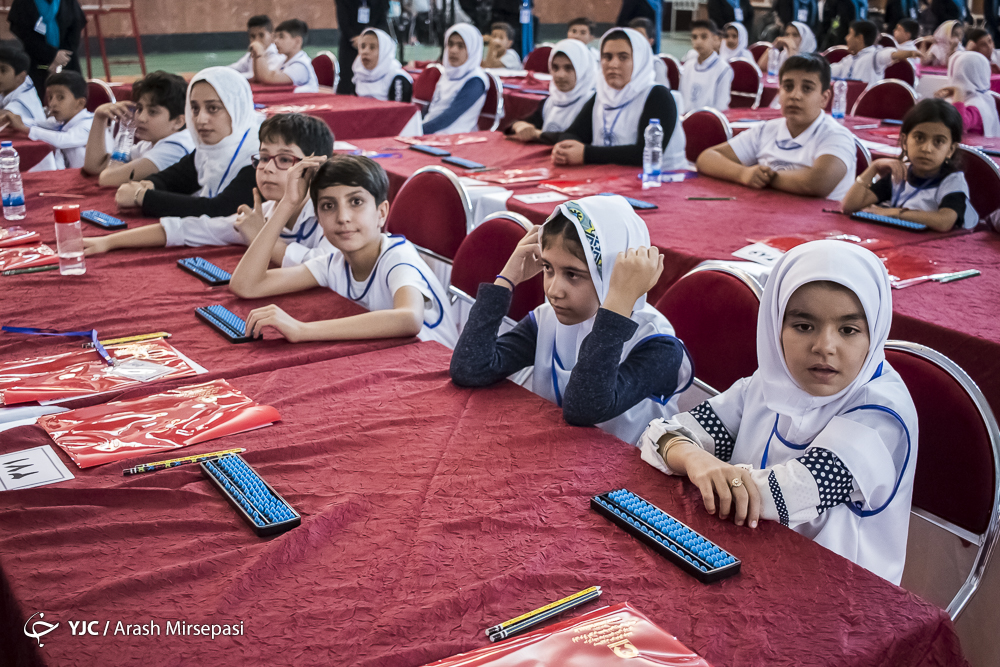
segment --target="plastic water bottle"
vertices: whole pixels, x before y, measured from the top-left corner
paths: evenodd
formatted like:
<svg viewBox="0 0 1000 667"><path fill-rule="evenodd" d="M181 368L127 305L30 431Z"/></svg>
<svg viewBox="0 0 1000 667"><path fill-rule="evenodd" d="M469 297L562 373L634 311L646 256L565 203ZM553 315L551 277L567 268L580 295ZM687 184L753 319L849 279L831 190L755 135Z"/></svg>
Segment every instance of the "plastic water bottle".
<svg viewBox="0 0 1000 667"><path fill-rule="evenodd" d="M845 79L836 79L833 85L834 94L832 108L832 116L834 119L841 120L845 118L847 103L847 93L848 85Z"/></svg>
<svg viewBox="0 0 1000 667"><path fill-rule="evenodd" d="M0 145L0 193L2 200L4 218L8 220L22 220L25 216L25 205L22 181L19 169L19 156L10 141L3 141Z"/></svg>
<svg viewBox="0 0 1000 667"><path fill-rule="evenodd" d="M135 125L134 117L130 116L119 121L119 129L115 141L115 147L111 157L111 161L124 164L129 162L131 157L131 151L133 147L136 126Z"/></svg>
<svg viewBox="0 0 1000 667"><path fill-rule="evenodd" d="M80 205L59 205L53 207L57 252L59 259L60 274L65 275L81 275L86 272L82 231L80 219Z"/></svg>
<svg viewBox="0 0 1000 667"><path fill-rule="evenodd" d="M644 189L660 187L661 183L661 170L664 133L659 120L655 118L650 120L649 124L644 132L644 141L642 187Z"/></svg>
<svg viewBox="0 0 1000 667"><path fill-rule="evenodd" d="M768 79L773 81L777 76L779 71L780 51L778 48L773 47L769 50L767 72Z"/></svg>

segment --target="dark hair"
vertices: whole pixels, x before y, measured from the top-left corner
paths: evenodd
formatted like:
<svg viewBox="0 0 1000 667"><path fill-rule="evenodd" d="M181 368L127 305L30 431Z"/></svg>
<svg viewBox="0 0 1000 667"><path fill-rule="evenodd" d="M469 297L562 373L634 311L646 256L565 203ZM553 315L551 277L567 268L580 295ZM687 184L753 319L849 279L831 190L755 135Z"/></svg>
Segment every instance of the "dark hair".
<svg viewBox="0 0 1000 667"><path fill-rule="evenodd" d="M788 57L781 67L779 73L779 83L786 73L795 71L807 73L815 73L819 75L822 92L830 89L831 75L830 63L823 57L817 54L810 53L808 54L801 54Z"/></svg>
<svg viewBox="0 0 1000 667"><path fill-rule="evenodd" d="M0 44L0 63L4 63L13 68L16 75L27 71L30 65L30 58L19 45L9 44Z"/></svg>
<svg viewBox="0 0 1000 667"><path fill-rule="evenodd" d="M268 32L273 32L273 24L268 15L254 15L249 18L246 25L248 30L253 28L262 27L266 28Z"/></svg>
<svg viewBox="0 0 1000 667"><path fill-rule="evenodd" d="M572 223L561 211L557 210L544 224L540 240L540 244L543 249L550 245L553 239L561 237L565 246L573 256L587 264L587 260L581 240L575 227Z"/></svg>
<svg viewBox="0 0 1000 667"><path fill-rule="evenodd" d="M967 42L972 41L973 43L977 42L981 39L989 35L987 31L981 28L972 28L967 31L964 38Z"/></svg>
<svg viewBox="0 0 1000 667"><path fill-rule="evenodd" d="M46 88L56 85L65 86L76 99L87 99L88 85L86 81L80 73L70 70L66 70L50 75L46 81Z"/></svg>
<svg viewBox="0 0 1000 667"><path fill-rule="evenodd" d="M721 32L713 20L695 20L690 23L690 29L692 32L696 29L706 29L712 34L720 36Z"/></svg>
<svg viewBox="0 0 1000 667"><path fill-rule="evenodd" d="M167 109L171 120L184 114L186 98L187 84L183 78L178 75L159 70L147 75L133 84L131 98L133 102L137 102L146 94L150 95L152 105L161 106Z"/></svg>
<svg viewBox="0 0 1000 667"><path fill-rule="evenodd" d="M498 30L503 30L510 41L514 41L516 34L514 28L509 24L505 22L495 22L491 24L490 29L491 32Z"/></svg>
<svg viewBox="0 0 1000 667"><path fill-rule="evenodd" d="M604 43L614 40L622 40L628 42L631 50L631 40L626 32L621 28L617 28L610 31L603 36L601 40L601 48L602 52Z"/></svg>
<svg viewBox="0 0 1000 667"><path fill-rule="evenodd" d="M275 29L275 32L284 32L296 37L301 37L304 43L308 36L309 29L307 23L298 19L289 19L278 24Z"/></svg>
<svg viewBox="0 0 1000 667"><path fill-rule="evenodd" d="M961 143L964 128L961 115L953 105L943 99L935 98L925 98L912 107L905 115L901 126L899 139L901 148L905 151L904 135L908 135L917 125L924 123L942 123L948 128L953 143ZM956 159L957 155L945 161L939 173L943 176L961 169L961 165Z"/></svg>
<svg viewBox="0 0 1000 667"><path fill-rule="evenodd" d="M633 19L629 22L628 27L634 29L641 29L645 34L648 40L655 37L654 30L654 25L652 21L644 17L638 17Z"/></svg>
<svg viewBox="0 0 1000 667"><path fill-rule="evenodd" d="M344 185L361 187L370 193L375 200L377 206L388 200L389 181L385 170L377 163L369 157L339 154L332 157L319 167L311 183L310 192L312 200L315 206L320 191L326 188Z"/></svg>
<svg viewBox="0 0 1000 667"><path fill-rule="evenodd" d="M919 37L920 31L920 24L914 19L905 18L898 21L896 24L909 34L912 39Z"/></svg>
<svg viewBox="0 0 1000 667"><path fill-rule="evenodd" d="M323 121L315 117L299 113L280 113L268 118L260 125L259 138L261 142L268 141L282 140L286 144L299 146L304 155L329 156L333 153L334 136L328 125Z"/></svg>
<svg viewBox="0 0 1000 667"><path fill-rule="evenodd" d="M566 28L572 27L578 25L582 25L587 27L589 31L593 34L596 29L596 23L589 18L585 17L578 17L569 21Z"/></svg>
<svg viewBox="0 0 1000 667"><path fill-rule="evenodd" d="M855 20L848 27L855 32L853 33L862 37L866 47L874 45L879 35L878 29L874 23L864 20Z"/></svg>

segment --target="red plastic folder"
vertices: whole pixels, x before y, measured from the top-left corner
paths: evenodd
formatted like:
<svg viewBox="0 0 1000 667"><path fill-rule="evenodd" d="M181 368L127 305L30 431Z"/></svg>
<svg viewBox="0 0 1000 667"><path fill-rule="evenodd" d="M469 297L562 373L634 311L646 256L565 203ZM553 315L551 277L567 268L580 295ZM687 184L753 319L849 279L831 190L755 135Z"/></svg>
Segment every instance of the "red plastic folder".
<svg viewBox="0 0 1000 667"><path fill-rule="evenodd" d="M0 404L9 405L37 401L63 400L122 389L140 384L140 380L118 373L102 359L96 350L79 349L61 354L30 358L13 362L0 363ZM119 361L137 360L168 368L169 372L154 378L160 380L192 376L197 373L170 344L161 339L107 346L107 353Z"/></svg>
<svg viewBox="0 0 1000 667"><path fill-rule="evenodd" d="M598 609L585 615L567 620L487 647L431 663L425 667L470 667L484 665L499 667L519 667L525 665L558 665L562 667L711 667L709 663L659 627L628 603Z"/></svg>
<svg viewBox="0 0 1000 667"><path fill-rule="evenodd" d="M270 406L259 405L223 380L184 387L142 398L114 402L42 417L37 422L80 468L87 468L137 456L176 449L268 425L281 419L277 410Z"/></svg>
<svg viewBox="0 0 1000 667"><path fill-rule="evenodd" d="M14 226L9 228L0 228L0 248L22 245L35 242L39 240L41 235L36 231L30 231L18 226Z"/></svg>
<svg viewBox="0 0 1000 667"><path fill-rule="evenodd" d="M44 244L38 244L33 246L20 246L0 249L0 271L19 269L59 263L58 255L48 246Z"/></svg>

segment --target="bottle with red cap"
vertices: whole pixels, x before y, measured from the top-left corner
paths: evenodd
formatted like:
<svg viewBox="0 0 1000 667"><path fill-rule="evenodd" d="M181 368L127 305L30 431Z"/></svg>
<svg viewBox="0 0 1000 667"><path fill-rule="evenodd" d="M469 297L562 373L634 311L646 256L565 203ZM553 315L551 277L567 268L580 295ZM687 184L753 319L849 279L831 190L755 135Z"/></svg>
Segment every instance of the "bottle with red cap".
<svg viewBox="0 0 1000 667"><path fill-rule="evenodd" d="M55 229L57 252L59 258L60 274L65 275L83 275L86 271L84 256L84 248L80 216L80 205L58 205L53 207L55 222Z"/></svg>

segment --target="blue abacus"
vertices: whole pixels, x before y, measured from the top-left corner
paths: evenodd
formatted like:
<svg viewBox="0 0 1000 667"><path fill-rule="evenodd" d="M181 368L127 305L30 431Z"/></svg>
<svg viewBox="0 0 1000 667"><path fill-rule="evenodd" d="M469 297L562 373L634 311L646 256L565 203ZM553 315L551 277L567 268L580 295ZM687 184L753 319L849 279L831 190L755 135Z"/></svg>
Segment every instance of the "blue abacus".
<svg viewBox="0 0 1000 667"><path fill-rule="evenodd" d="M211 286L216 286L227 285L231 279L231 274L210 262L200 257L192 257L178 260L177 264L182 269L195 276Z"/></svg>
<svg viewBox="0 0 1000 667"><path fill-rule="evenodd" d="M221 305L216 304L206 307L197 308L195 312L197 316L218 331L232 343L238 343L247 342L254 339L246 335L246 325L245 321Z"/></svg>
<svg viewBox="0 0 1000 667"><path fill-rule="evenodd" d="M244 520L249 523L258 536L268 536L283 532L301 524L301 516L237 454L232 454L213 460L201 462L201 469L215 484Z"/></svg>
<svg viewBox="0 0 1000 667"><path fill-rule="evenodd" d="M908 221L893 217L880 215L863 211L859 211L849 216L853 219L914 231L924 231L928 229L926 225L920 223Z"/></svg>
<svg viewBox="0 0 1000 667"><path fill-rule="evenodd" d="M80 214L82 220L89 222L106 230L118 230L127 228L127 223L120 219L109 215L100 211L94 210L83 210Z"/></svg>
<svg viewBox="0 0 1000 667"><path fill-rule="evenodd" d="M709 583L740 573L741 561L692 529L642 498L624 488L591 498L591 507L654 548L685 571L704 583Z"/></svg>

